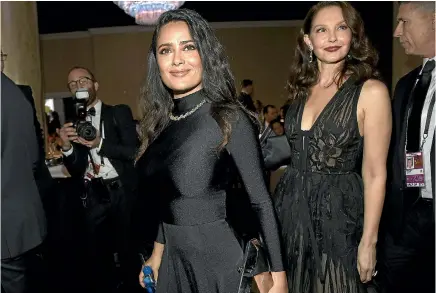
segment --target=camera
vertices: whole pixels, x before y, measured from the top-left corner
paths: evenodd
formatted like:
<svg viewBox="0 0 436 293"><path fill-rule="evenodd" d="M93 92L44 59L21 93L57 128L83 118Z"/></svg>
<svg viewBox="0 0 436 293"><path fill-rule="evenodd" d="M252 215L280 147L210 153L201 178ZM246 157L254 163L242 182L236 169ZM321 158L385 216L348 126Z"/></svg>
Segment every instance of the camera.
<svg viewBox="0 0 436 293"><path fill-rule="evenodd" d="M95 139L97 135L97 131L90 121L86 121L87 113L86 105L89 97L89 93L87 89L80 88L76 91L75 98L75 112L76 118L73 126L74 126L79 137L83 138L87 141L91 141Z"/></svg>

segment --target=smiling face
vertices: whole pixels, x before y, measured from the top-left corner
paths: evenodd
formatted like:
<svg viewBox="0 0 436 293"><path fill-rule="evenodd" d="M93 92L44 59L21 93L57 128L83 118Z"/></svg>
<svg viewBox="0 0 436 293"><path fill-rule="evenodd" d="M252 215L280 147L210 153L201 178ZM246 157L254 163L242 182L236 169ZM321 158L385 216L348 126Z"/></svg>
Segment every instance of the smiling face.
<svg viewBox="0 0 436 293"><path fill-rule="evenodd" d="M76 68L71 71L68 76L68 87L73 97L79 88L85 89L88 91L89 97L87 101L87 105L91 105L96 101L97 97L97 93L99 86L98 82L96 82L90 72L83 68Z"/></svg>
<svg viewBox="0 0 436 293"><path fill-rule="evenodd" d="M160 31L157 41L157 48L156 53L158 66L163 83L172 90L175 98L180 98L195 92L202 88L202 80L203 68L201 59L195 43L191 35L187 23L179 21L166 24Z"/></svg>
<svg viewBox="0 0 436 293"><path fill-rule="evenodd" d="M310 33L304 36L304 40L307 46L312 49L314 54L319 61L326 63L336 63L345 59L350 50L352 37L352 33L345 20L341 8L337 6L328 6L318 11L314 17L311 26Z"/></svg>

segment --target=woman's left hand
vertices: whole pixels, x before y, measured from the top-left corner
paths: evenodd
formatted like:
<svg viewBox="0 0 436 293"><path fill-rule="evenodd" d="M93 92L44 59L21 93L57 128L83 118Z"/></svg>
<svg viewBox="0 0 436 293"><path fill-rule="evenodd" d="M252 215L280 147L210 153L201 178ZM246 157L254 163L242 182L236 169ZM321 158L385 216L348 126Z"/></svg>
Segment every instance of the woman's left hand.
<svg viewBox="0 0 436 293"><path fill-rule="evenodd" d="M363 241L361 241L358 248L357 264L357 268L360 276L360 280L364 283L370 282L372 278L378 273L375 271L376 259L376 244L368 244Z"/></svg>

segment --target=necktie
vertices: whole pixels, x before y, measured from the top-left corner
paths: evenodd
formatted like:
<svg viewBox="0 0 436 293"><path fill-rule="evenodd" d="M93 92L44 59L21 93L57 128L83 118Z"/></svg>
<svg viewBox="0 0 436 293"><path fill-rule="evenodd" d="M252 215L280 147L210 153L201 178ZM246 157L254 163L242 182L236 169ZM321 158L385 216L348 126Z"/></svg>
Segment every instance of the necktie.
<svg viewBox="0 0 436 293"><path fill-rule="evenodd" d="M95 116L96 115L96 111L94 107L91 107L87 112L87 114L91 116Z"/></svg>
<svg viewBox="0 0 436 293"><path fill-rule="evenodd" d="M413 92L412 103L413 103L409 118L408 117L407 138L407 144L406 149L411 152L418 151L420 147L421 123L421 114L426 97L428 89L430 85L431 81L432 72L435 67L435 60L430 60L426 62L421 74L418 78L416 86Z"/></svg>

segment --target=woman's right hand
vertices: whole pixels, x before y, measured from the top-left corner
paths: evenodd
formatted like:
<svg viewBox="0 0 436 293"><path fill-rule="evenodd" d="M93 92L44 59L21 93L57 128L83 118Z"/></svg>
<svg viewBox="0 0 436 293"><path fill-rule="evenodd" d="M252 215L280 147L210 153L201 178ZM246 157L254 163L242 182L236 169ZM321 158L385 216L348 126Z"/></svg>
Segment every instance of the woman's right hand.
<svg viewBox="0 0 436 293"><path fill-rule="evenodd" d="M141 268L141 270L139 276L139 283L141 286L141 287L145 288L144 281L143 283L144 277L143 268L146 266L152 267L151 268L153 272L153 276L156 283L157 283L158 277L158 273L160 265L160 261L158 261L152 258L151 258L145 262Z"/></svg>

